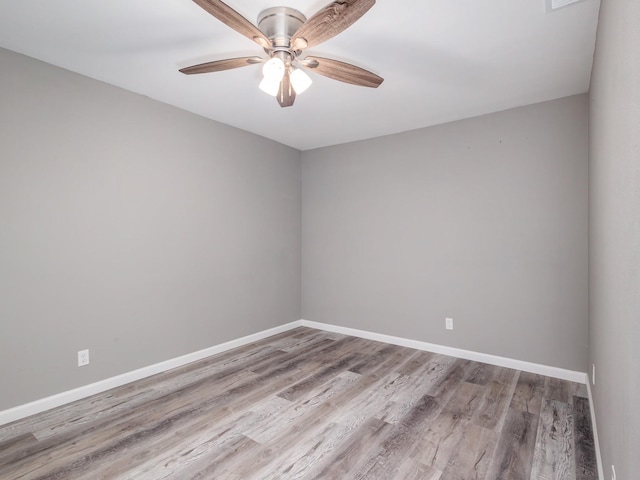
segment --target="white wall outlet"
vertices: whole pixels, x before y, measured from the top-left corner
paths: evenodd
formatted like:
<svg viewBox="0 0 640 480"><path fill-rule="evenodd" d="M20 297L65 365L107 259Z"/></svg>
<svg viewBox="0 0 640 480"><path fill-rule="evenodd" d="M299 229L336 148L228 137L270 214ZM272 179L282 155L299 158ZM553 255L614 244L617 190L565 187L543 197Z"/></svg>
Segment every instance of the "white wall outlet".
<svg viewBox="0 0 640 480"><path fill-rule="evenodd" d="M89 364L89 350L88 349L84 350L78 351L78 366L84 366Z"/></svg>
<svg viewBox="0 0 640 480"><path fill-rule="evenodd" d="M611 480L616 480L616 474L614 465L612 465L611 468L612 473L611 474Z"/></svg>
<svg viewBox="0 0 640 480"><path fill-rule="evenodd" d="M596 369L595 364L596 363L592 364L592 375L591 379L592 381L592 385L595 385L595 379Z"/></svg>
<svg viewBox="0 0 640 480"><path fill-rule="evenodd" d="M453 330L453 318L447 317L445 320L445 326L447 330Z"/></svg>

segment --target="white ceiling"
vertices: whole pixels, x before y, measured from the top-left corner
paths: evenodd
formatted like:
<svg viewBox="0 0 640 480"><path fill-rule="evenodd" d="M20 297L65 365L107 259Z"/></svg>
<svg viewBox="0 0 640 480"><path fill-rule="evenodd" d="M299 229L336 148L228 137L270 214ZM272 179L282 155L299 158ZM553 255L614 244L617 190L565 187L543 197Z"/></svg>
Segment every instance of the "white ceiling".
<svg viewBox="0 0 640 480"><path fill-rule="evenodd" d="M354 86L309 73L315 83L289 108L281 108L274 99L257 89L262 74L260 65L209 74L185 76L177 69L202 62L239 56L262 55L261 47L223 24L189 0L0 0L0 46L123 88L303 150L400 132L588 91L600 0L585 0L546 14L544 0L381 0L355 24L331 40L305 51L310 55L330 57L356 64L385 78L378 90ZM309 17L330 0L227 0L229 5L255 23L260 10L280 5L294 7Z"/></svg>

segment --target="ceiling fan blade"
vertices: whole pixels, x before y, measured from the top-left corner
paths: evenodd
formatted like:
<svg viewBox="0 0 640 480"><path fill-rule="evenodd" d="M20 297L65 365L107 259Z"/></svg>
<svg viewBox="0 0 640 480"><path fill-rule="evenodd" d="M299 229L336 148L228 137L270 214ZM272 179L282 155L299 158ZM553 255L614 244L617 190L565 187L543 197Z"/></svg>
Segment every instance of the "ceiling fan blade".
<svg viewBox="0 0 640 480"><path fill-rule="evenodd" d="M216 18L241 34L252 40L260 45L264 48L271 48L271 42L259 29L243 16L220 0L192 0L197 4Z"/></svg>
<svg viewBox="0 0 640 480"><path fill-rule="evenodd" d="M383 78L373 73L354 65L336 60L326 58L309 56L299 62L304 66L317 73L332 79L355 85L376 88L383 82Z"/></svg>
<svg viewBox="0 0 640 480"><path fill-rule="evenodd" d="M187 67L179 70L180 72L188 75L215 72L237 68L264 62L262 58L253 56L255 57L241 57L209 62Z"/></svg>
<svg viewBox="0 0 640 480"><path fill-rule="evenodd" d="M361 17L375 4L375 0L336 0L326 6L315 14L303 24L297 32L291 38L291 45L294 50L300 50L317 45L335 36L357 21Z"/></svg>
<svg viewBox="0 0 640 480"><path fill-rule="evenodd" d="M290 79L289 72L286 72L280 84L279 90L276 98L281 107L287 107L292 106L296 98L296 94L291 84Z"/></svg>

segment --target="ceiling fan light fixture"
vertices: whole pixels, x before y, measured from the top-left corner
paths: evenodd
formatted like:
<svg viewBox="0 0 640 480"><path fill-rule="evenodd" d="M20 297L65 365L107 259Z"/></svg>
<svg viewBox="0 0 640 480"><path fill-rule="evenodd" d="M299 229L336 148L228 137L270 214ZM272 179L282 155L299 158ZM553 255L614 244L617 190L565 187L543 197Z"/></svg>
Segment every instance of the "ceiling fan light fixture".
<svg viewBox="0 0 640 480"><path fill-rule="evenodd" d="M296 62L303 67L313 69L316 73L329 78L350 84L375 88L383 82L383 78L373 73L351 64L328 58L312 57L299 58L305 49L329 40L351 26L375 4L377 0L334 0L308 19L299 11L289 7L273 7L262 11L258 16L258 27L221 0L192 0L197 4L220 21L261 46L268 56L267 60L257 56L232 58L204 63L178 70L186 75L223 71L264 62L263 77L258 87L268 94L275 97L281 107L289 107L293 105L297 94L304 92L313 82L304 72L293 66ZM582 0L544 0L551 2L573 2Z"/></svg>
<svg viewBox="0 0 640 480"><path fill-rule="evenodd" d="M279 82L283 77L285 72L285 64L280 58L274 57L264 63L263 69L263 73L264 79L266 79Z"/></svg>
<svg viewBox="0 0 640 480"><path fill-rule="evenodd" d="M269 95L274 97L277 96L281 80L267 77L264 77L259 85L260 90L261 90Z"/></svg>
<svg viewBox="0 0 640 480"><path fill-rule="evenodd" d="M276 96L282 79L285 73L285 64L279 57L273 57L264 64L263 69L263 78L259 85L259 88L266 93L272 96Z"/></svg>
<svg viewBox="0 0 640 480"><path fill-rule="evenodd" d="M291 70L290 77L291 83L296 93L300 94L307 90L312 83L312 79L301 69L292 67Z"/></svg>

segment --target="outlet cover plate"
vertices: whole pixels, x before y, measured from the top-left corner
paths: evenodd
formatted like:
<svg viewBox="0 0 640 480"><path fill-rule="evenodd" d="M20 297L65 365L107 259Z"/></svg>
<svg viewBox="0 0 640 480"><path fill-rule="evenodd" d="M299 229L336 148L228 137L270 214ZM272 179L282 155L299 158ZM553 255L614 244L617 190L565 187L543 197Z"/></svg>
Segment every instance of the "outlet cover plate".
<svg viewBox="0 0 640 480"><path fill-rule="evenodd" d="M89 364L89 350L88 349L84 350L78 351L78 366L84 366Z"/></svg>

